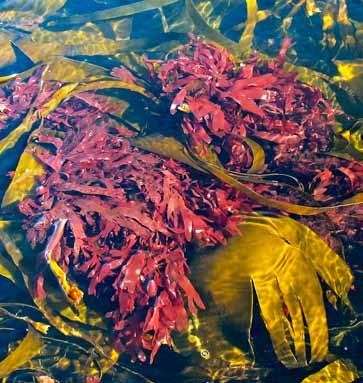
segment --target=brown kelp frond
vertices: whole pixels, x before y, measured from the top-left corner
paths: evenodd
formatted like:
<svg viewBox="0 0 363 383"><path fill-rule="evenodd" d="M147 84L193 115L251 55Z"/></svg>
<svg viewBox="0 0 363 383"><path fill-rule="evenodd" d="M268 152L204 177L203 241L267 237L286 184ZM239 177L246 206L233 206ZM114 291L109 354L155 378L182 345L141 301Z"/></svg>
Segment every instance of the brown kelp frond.
<svg viewBox="0 0 363 383"><path fill-rule="evenodd" d="M345 299L353 280L352 273L341 257L328 247L320 237L307 227L290 218L284 217L267 217L257 216L248 218L240 225L241 235L231 238L226 245L199 258L195 265L194 281L201 290L202 295L211 295L213 304L224 309L227 313L221 316L226 322L240 328L247 340L247 344L251 344L250 333L252 317L252 287L255 290L262 316L270 335L275 352L280 361L289 367L303 366L307 364L307 347L305 329L305 322L309 335L309 347L310 363L325 360L328 355L328 328L321 287L318 274L340 299ZM210 327L204 337L214 337L216 332ZM204 344L208 344L208 339L203 339ZM246 350L246 355L252 350Z"/></svg>

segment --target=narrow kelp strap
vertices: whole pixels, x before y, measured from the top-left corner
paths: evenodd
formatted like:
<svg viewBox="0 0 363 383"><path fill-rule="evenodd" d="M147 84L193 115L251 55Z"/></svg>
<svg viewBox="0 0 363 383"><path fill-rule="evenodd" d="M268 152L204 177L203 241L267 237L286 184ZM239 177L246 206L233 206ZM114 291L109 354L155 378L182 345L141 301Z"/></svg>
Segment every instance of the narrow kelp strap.
<svg viewBox="0 0 363 383"><path fill-rule="evenodd" d="M32 74L33 74L36 69L40 68L41 64L38 64L22 72L18 72L7 75L0 76L0 84L3 84L9 81L13 80L17 78L22 79L24 79L28 77Z"/></svg>
<svg viewBox="0 0 363 383"><path fill-rule="evenodd" d="M252 50L252 46L254 37L254 30L256 26L258 19L258 6L256 0L246 0L247 14L247 18L245 27L240 39L239 43L241 50L244 54L248 54Z"/></svg>
<svg viewBox="0 0 363 383"><path fill-rule="evenodd" d="M126 90L137 93L145 97L150 99L156 103L158 103L158 101L152 94L142 87L136 84L126 82L110 77L94 81L81 83L70 83L64 85L53 94L49 101L48 101L42 106L38 112L41 117L45 117L54 110L65 100L70 97L75 96L79 94L84 92L101 90L108 89L121 89Z"/></svg>
<svg viewBox="0 0 363 383"><path fill-rule="evenodd" d="M52 27L60 25L71 25L115 19L119 18L132 16L139 13L161 8L175 3L180 0L145 0L137 2L94 12L69 16L59 16L56 18L51 18L45 21L44 26L47 27Z"/></svg>
<svg viewBox="0 0 363 383"><path fill-rule="evenodd" d="M321 214L333 209L342 208L356 205L363 204L363 193L358 193L352 197L343 201L342 203L335 205L320 207L313 207L295 204L283 201L276 200L265 197L239 181L234 177L228 174L225 169L210 163L205 163L198 154L192 152L192 156L207 170L222 181L243 192L248 197L262 204L263 205L282 210L292 214L303 215L316 215Z"/></svg>
<svg viewBox="0 0 363 383"><path fill-rule="evenodd" d="M259 203L265 206L282 210L292 214L303 215L316 215L321 214L333 209L342 208L356 205L363 204L363 193L359 193L337 205L318 207L305 206L277 200L266 197L258 193L251 188L239 181L236 176L230 174L219 162L215 160L216 156L212 151L208 151L207 155L196 152L189 148L173 137L157 135L150 135L131 140L132 144L142 149L179 161L192 167L198 170L202 169L205 172L212 174L222 181L243 192L246 196ZM254 182L252 177L247 182ZM250 176L245 173L245 177Z"/></svg>

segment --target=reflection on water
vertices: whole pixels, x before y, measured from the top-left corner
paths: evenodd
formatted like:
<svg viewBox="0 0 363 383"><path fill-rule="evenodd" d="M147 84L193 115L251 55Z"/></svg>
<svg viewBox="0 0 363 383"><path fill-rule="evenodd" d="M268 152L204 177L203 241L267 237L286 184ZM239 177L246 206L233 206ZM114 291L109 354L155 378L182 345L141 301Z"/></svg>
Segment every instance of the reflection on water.
<svg viewBox="0 0 363 383"><path fill-rule="evenodd" d="M335 108L344 110L350 118L338 118L334 127L335 145L329 154L351 161L363 161L362 121L363 117L363 6L362 0L290 0L286 1L224 0L149 0L135 1L97 0L5 0L0 3L0 82L4 85L18 77L25 79L36 72L34 83L28 83L27 91L15 84L10 92L19 91L20 98L13 100L22 122L20 126L7 121L9 88L0 89L0 142L1 170L0 273L1 277L0 306L0 378L9 381L52 382L51 374L59 382L97 382L103 373L102 382L167 382L194 383L247 381L278 382L354 382L362 371L362 318L363 264L361 254L362 238L353 216L357 211L352 210L347 229L358 233L355 243L344 232L332 237L330 245L340 254L344 254L355 278L349 301L345 295L351 284L351 272L341 258L307 227L288 218L252 218L241 227L242 235L231 240L228 245L208 254L194 255L191 264L192 280L207 306L207 311L200 311L190 319L188 331L175 335L174 348L162 347L152 365L141 362L146 356L139 352L134 364L125 353L119 357L104 319L110 297L105 294L104 301L84 296L86 280L80 280L78 285L68 280L63 263L61 268L48 249L44 253L48 258L44 287L47 300L40 299L40 275L45 267L42 261L34 261L34 251L24 239L24 228L11 204L25 198L44 169L25 149L28 132L39 140L48 116L60 106L70 118L64 125L70 128L82 119L82 106L86 105L108 115L115 131L122 122L132 132L149 132L160 128L161 115L169 113L160 107L141 56L162 60L168 52L188 41L190 31L224 47L240 60L245 60L254 48L264 58L276 56L286 35L294 41L287 54L286 69L296 71L300 80L319 88ZM174 141L165 143L145 140L134 145L181 161L202 172L215 175L225 181L236 176L237 172L219 173L214 170L218 161L208 165ZM130 87L110 76L109 71L123 63L136 74L136 82ZM50 242L67 233L67 220L56 220ZM318 232L324 217L301 220ZM38 92L45 98L54 92L49 103L25 99ZM247 143L256 156L266 157L258 143ZM47 145L59 145L59 136L50 129ZM76 167L81 160L70 151L67 158ZM36 151L37 140L31 139L26 148ZM71 140L81 140L82 127L77 126L79 135L71 135ZM92 122L100 133L104 127L96 118ZM98 226L93 217L88 216L88 227ZM16 182L11 183L8 173L14 170ZM97 91L99 98L87 96L87 91ZM72 198L86 189L72 189ZM110 147L124 150L116 140ZM70 97L77 97L77 104L67 103ZM57 82L69 83L59 91ZM79 205L79 210L86 210L92 205ZM153 286L151 282L147 288L151 297ZM42 67L40 91L37 84ZM76 174L80 183L84 171ZM251 181L252 174L246 174L245 180ZM102 186L89 182L89 188Z"/></svg>

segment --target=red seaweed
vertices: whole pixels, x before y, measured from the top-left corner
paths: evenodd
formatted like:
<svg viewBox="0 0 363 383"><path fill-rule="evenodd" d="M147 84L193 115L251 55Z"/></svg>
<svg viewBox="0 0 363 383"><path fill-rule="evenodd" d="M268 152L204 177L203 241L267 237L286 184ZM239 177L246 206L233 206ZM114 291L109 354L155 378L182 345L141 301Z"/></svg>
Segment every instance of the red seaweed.
<svg viewBox="0 0 363 383"><path fill-rule="evenodd" d="M216 184L210 180L204 185L190 177L190 170L172 160L168 160L132 147L126 138L112 132L106 118L102 121L93 114L89 106L83 105L86 122L78 117L78 100L73 106L71 100L52 114L72 120L72 127L67 128L62 139L50 138L48 131L55 127L52 115L35 136L39 144L50 143L54 146L54 153L44 150L37 152L38 159L48 166L49 172L39 180L36 196L22 201L19 206L21 212L29 217L26 227L28 240L31 244L44 243L53 250L57 245L61 250L56 252L56 259L64 270L88 276L88 294L98 296L111 296L110 309L106 316L113 320L119 347L128 351L135 357L145 348L151 350L151 361L162 343L171 345L171 331L185 329L189 320L183 300L191 313L205 306L188 278L189 271L185 254L187 247L195 246L202 247L224 243L227 237L238 232L237 223L243 216L232 216L242 210L247 210L246 199L232 189ZM63 223L65 235L48 237L47 233L59 222Z"/></svg>
<svg viewBox="0 0 363 383"><path fill-rule="evenodd" d="M19 203L19 209L26 219L24 226L30 244L34 247L40 243L54 250L54 258L65 271L88 279L88 294L109 300L108 311L105 315L112 320L116 345L131 354L133 359L146 360L145 350L149 350L151 363L162 344L171 345L171 332L185 329L188 324L188 312L194 313L205 306L189 279L188 255L196 249L223 244L229 236L236 234L244 213L262 208L246 198L241 192L175 161L134 148L127 139L135 134L122 125L115 129L108 116L114 109L97 95L86 93L66 100L45 119L44 123L32 136L38 143L53 147L51 151L43 149L36 153L38 159L47 166L48 172L40 178L36 194ZM283 71L282 66L289 41L285 41L277 59L266 62L254 56L239 66L226 50L192 37L191 41L172 58L159 61L146 60L152 82L160 87L160 97L176 119L182 112L181 125L174 128L183 131L191 147L212 147L219 156L225 167L231 171L244 172L250 168L253 159L251 151L243 140L246 136L257 141L269 156L263 172L291 172L304 179L309 191L316 201L330 201L363 190L363 168L360 163L326 156L320 153L330 149L333 142L332 128L336 113L319 90L297 81L296 74ZM39 73L25 81L16 80L0 90L0 128L25 115L32 102L37 98L37 107L58 87L58 83L49 83L39 96ZM360 239L355 220L340 212L331 211L329 215L334 231L323 221L303 219L328 241L333 242L332 233ZM257 191L275 196L280 193L294 202L298 199L295 192L276 189L269 185L250 185ZM112 74L124 81L134 82L136 77L124 67L113 69ZM40 299L44 294L41 273L36 279L36 291ZM51 235L61 221L63 235Z"/></svg>
<svg viewBox="0 0 363 383"><path fill-rule="evenodd" d="M289 45L288 39L284 42L279 56L275 61L265 62L255 57L237 67L230 54L225 50L193 37L188 45L181 50L174 59L167 58L164 62L158 62L159 68L155 74L153 61L147 61L153 77L159 84L164 94L170 101L172 114L179 108L190 110L183 116L182 129L193 147L212 144L217 153L223 153L228 159L225 165L232 171L246 171L251 162L246 158L245 162L241 161L240 153L246 151L243 147L243 138L248 136L273 145L273 157L269 163L269 169L297 161L303 151L307 151L311 154L327 150L332 143L332 130L336 112L323 97L321 91L296 80L297 74L284 71L282 67L286 50ZM232 141L234 150L230 150Z"/></svg>

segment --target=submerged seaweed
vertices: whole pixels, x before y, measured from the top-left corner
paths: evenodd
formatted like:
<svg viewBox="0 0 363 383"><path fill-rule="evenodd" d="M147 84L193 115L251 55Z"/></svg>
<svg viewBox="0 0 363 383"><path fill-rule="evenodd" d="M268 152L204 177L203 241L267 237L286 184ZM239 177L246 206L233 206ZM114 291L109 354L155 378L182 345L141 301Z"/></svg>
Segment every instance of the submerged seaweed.
<svg viewBox="0 0 363 383"><path fill-rule="evenodd" d="M13 89L30 92L28 106L33 102L38 114L46 118L41 126L31 134L30 141L38 145L30 153L48 169L39 179L34 196L20 201L19 211L28 218L26 225L27 237L33 247L42 244L46 249L39 254L39 263L55 261L67 275L88 277L88 294L109 299L106 316L112 319L117 349L129 352L133 357L145 361L144 350L151 350L151 362L161 344L172 345L171 330L186 330L189 319L183 302L193 314L204 305L188 278L188 268L185 254L187 250L225 243L227 238L239 232L238 225L245 213L260 206L227 184L214 180L174 161L134 148L128 140L136 135L125 126L114 124L106 114L109 100L88 96L84 91L105 86L103 80L94 85L62 85L57 81L44 86L42 95L36 95L40 86L8 85L8 116L19 118L9 107L15 103ZM293 169L301 165L301 157L314 169L309 173L304 170L300 174L311 179L306 184L313 188L313 195L319 197L323 182L336 182L334 176L324 177L332 162L345 162L335 158L316 163L315 156L322 150L327 150L332 141L330 132L336 112L316 89L296 81L295 75L284 71L281 67L288 44L284 45L276 61L265 62L254 58L238 67L227 51L192 37L191 44L180 50L176 58L164 62L147 61L152 73L161 82L164 99L173 115L179 110L183 114L181 126L192 150L198 152L201 169L210 149L217 153L231 174L245 173L256 160L253 155L270 151L272 161L263 163L255 170L261 173L275 171L288 162ZM111 72L127 87L145 96L151 94L137 86L138 79L122 66ZM258 183L251 188L277 196L276 184L263 183ZM44 300L43 277L40 273L34 283L35 295ZM77 303L82 297L77 290L63 286L69 298ZM283 194L290 202L300 202L295 189L288 189ZM359 172L355 171L355 187L346 190L346 195L360 190ZM341 170L342 178L339 183L352 181L349 171ZM33 76L23 84L37 84ZM63 98L78 95L62 103Z"/></svg>
<svg viewBox="0 0 363 383"><path fill-rule="evenodd" d="M66 3L61 0L48 9L34 3L38 16L30 21L28 8L21 13L1 12L2 17L11 21L15 15L25 35L12 48L20 53L22 49L39 64L21 74L1 77L0 102L0 147L3 199L0 238L4 246L4 258L0 256L0 274L28 291L44 318L1 309L1 315L29 326L28 334L1 364L0 373L4 378L23 365L32 369L38 380L66 370L89 382L100 381L103 373L120 367L116 362L121 352L129 353L133 361L153 361L161 345L173 346L173 335L191 328L189 318L204 317L202 341L211 344L211 360L202 379L247 379L260 373L240 350L229 343L210 317L210 296L201 298L199 294L210 287L210 295L217 297L221 294L218 283L227 279L232 297L229 307L240 315L245 306L233 305L240 296L232 294L246 284L239 277L229 278L222 272L226 262L220 256L216 262L222 271L206 283L211 268L195 276L200 256L207 265L208 253L219 246L217 253L234 260L231 270L244 264L223 245L248 243L248 238L238 237L247 215L254 211L269 215L292 215L300 224L288 218L272 218L271 222L289 222L287 227L296 234L310 227L341 255L344 245L361 244L363 169L360 161L361 137L359 123L341 109L328 84L352 92L343 61L335 61L340 75L332 78L285 61L291 40L286 38L276 59L251 53L254 31L263 20L284 14L284 29L291 30L291 20L298 9L304 9L309 20L317 13L324 12L324 44L334 45L332 25L336 21L343 51L354 42L344 8L300 1L285 15L292 2L275 5L275 14L257 8L257 1L247 0L245 29L237 44L221 34L220 18L213 14L213 5L186 0L185 9L195 31L205 35L209 42L193 35L186 45L174 47L187 38L177 21L173 26L173 0L143 1L87 15L67 16L67 6L62 17L47 16ZM275 306L270 311L265 293L259 303L278 358L289 367L307 364L308 338L304 338L303 316L307 313L312 360L325 360L327 356L327 331L320 284L314 273L326 270L323 278L348 305L345 295L350 285L350 270L334 253L345 276L343 286L334 268L324 257L302 278L285 278L278 267L269 267L270 275L278 275L285 287L291 282L305 301L300 309L288 293L280 302L277 287L271 288ZM147 7L161 15L165 43L149 54L160 60L144 59L134 54L122 55L123 65L112 70L67 58L44 60L49 54L86 55L104 54L120 58L120 52L153 48L162 40L159 35L129 41L132 17ZM70 365L64 368L59 361L51 362L48 355L57 350L48 336L53 327L65 336L65 354ZM312 255L304 254L303 243L294 240L295 262L289 263L296 273L310 263ZM346 378L357 375L349 363L337 361L325 367L328 375L340 368ZM315 308L320 314L320 330L315 332L311 313ZM78 341L93 345L77 356ZM291 248L291 238L283 233L281 247L287 243ZM337 119L353 126L349 131L337 124ZM50 29L68 25L73 29L54 32ZM263 238L255 251L265 254ZM309 296L300 288L314 285ZM256 262L257 274L268 272ZM330 292L329 301L336 305L337 296ZM318 253L327 246L319 239ZM2 62L12 58L7 49ZM216 310L220 313L224 304L221 299ZM264 294L262 286L255 286L257 293ZM241 314L251 319L250 309ZM193 342L193 348L199 352L200 344ZM251 329L243 323L242 333ZM236 25L229 35L243 27ZM36 347L30 351L29 338ZM222 13L229 13L233 2ZM273 321L277 309L279 321ZM247 274L252 281L259 277ZM282 327L286 335L277 334ZM90 16L94 24L86 24ZM171 48L166 57L159 57ZM111 30L117 42L110 38Z"/></svg>

